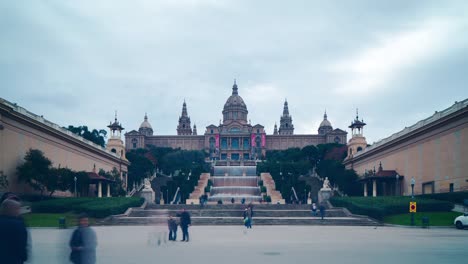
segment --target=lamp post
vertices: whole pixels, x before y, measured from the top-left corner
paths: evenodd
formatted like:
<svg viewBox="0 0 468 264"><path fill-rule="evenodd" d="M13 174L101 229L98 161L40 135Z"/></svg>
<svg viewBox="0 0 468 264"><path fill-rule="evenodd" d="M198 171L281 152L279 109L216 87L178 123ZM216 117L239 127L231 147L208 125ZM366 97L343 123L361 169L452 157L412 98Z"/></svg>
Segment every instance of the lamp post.
<svg viewBox="0 0 468 264"><path fill-rule="evenodd" d="M76 198L77 196L77 191L76 193L77 185L77 178L75 175L74 180L74 192Z"/></svg>
<svg viewBox="0 0 468 264"><path fill-rule="evenodd" d="M412 196L411 199L414 200L414 189L415 181L414 177L412 177L411 181L411 185L412 193L411 191ZM414 214L416 213L411 213L411 226L414 226L415 222L414 221Z"/></svg>
<svg viewBox="0 0 468 264"><path fill-rule="evenodd" d="M396 177L396 181L395 190L396 196L399 196L399 192L398 192L399 190L398 186L399 176L397 172Z"/></svg>

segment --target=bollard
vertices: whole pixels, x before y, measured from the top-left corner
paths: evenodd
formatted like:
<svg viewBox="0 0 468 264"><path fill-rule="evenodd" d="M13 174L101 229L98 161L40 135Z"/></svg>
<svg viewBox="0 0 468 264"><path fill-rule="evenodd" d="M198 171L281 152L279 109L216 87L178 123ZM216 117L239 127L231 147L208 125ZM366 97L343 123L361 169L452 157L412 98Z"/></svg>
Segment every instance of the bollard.
<svg viewBox="0 0 468 264"><path fill-rule="evenodd" d="M65 217L62 217L58 219L59 225L59 229L66 229L66 221Z"/></svg>

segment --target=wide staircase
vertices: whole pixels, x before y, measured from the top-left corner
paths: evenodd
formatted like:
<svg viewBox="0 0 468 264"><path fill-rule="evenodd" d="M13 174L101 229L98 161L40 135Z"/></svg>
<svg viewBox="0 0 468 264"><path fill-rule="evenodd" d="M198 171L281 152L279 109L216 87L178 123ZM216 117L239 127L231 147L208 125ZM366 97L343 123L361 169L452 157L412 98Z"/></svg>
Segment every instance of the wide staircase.
<svg viewBox="0 0 468 264"><path fill-rule="evenodd" d="M368 226L381 225L376 221L365 217L353 215L343 208L327 208L324 220L317 216L311 216L311 205L285 204L280 193L275 190L275 184L269 173L262 173L261 177L267 189L267 194L272 197L272 204L259 203L262 199L258 182L260 178L256 176L256 166L221 166L213 166L212 175L204 174L200 177L199 183L190 197L187 204L148 205L144 208L132 208L124 215L112 216L96 224L111 225L166 225L168 216L176 216L183 208L190 212L193 225L243 225L242 215L248 203L253 203L253 225L350 225ZM197 202L209 180L213 182L207 205L201 206ZM216 204L221 200L223 204ZM235 203L230 203L233 198Z"/></svg>
<svg viewBox="0 0 468 264"><path fill-rule="evenodd" d="M221 205L205 205L203 208L198 205L149 205L144 208L133 208L128 215L116 216L110 217L100 224L113 225L166 225L168 216L176 216L183 208L189 211L191 215L193 225L242 225L242 215L246 205L238 204L223 204ZM310 205L272 204L254 204L254 225L327 225L358 226L370 226L381 225L376 221L366 217L353 215L343 208L329 208L326 210L325 219L311 215Z"/></svg>

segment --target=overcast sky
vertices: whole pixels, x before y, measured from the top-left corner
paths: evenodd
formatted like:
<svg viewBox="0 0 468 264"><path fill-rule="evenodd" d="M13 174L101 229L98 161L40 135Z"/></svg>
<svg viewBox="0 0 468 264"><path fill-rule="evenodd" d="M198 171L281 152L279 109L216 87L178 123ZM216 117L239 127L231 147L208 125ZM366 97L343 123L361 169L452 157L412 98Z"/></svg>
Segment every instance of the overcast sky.
<svg viewBox="0 0 468 264"><path fill-rule="evenodd" d="M157 0L139 1L0 1L0 96L62 126L86 124L91 128L105 128L114 117L114 110L127 131L138 129L146 111L156 135L174 135L185 97L192 123L196 123L200 135L206 126L220 123L222 107L232 91L233 78L237 79L240 94L247 105L252 124L263 124L270 135L281 114L285 98L287 98L296 134L316 134L325 109L333 126L347 131L356 109L367 124L365 135L370 143L379 140L468 97L468 1L374 1L271 1Z"/></svg>

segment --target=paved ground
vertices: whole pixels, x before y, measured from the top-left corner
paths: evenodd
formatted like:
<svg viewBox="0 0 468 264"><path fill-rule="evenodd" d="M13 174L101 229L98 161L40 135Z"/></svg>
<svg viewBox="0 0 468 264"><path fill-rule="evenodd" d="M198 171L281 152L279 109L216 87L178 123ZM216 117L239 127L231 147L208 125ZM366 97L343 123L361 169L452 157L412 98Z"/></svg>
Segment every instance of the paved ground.
<svg viewBox="0 0 468 264"><path fill-rule="evenodd" d="M204 263L238 264L247 263L329 263L413 263L465 263L468 259L468 230L385 227L295 226L256 226L247 232L240 226L196 226L191 228L191 239L190 243L165 241L165 228L161 226L104 226L95 228L98 238L98 263ZM66 263L69 252L67 245L72 230L42 229L31 229L32 245L32 263ZM179 229L178 240L181 235Z"/></svg>

